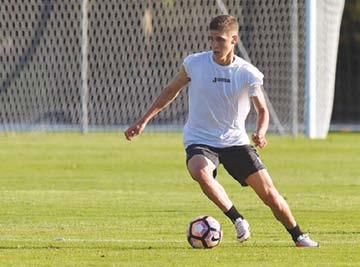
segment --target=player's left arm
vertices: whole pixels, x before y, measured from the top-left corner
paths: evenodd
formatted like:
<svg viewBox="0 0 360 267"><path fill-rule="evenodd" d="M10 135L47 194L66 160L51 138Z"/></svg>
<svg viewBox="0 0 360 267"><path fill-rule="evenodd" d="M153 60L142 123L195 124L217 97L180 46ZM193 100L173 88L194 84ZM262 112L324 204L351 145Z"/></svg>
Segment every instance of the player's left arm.
<svg viewBox="0 0 360 267"><path fill-rule="evenodd" d="M264 95L264 94L260 85L252 85L255 87L251 88L254 93L251 97L251 99L257 113L257 116L256 129L252 136L252 141L253 139L254 144L260 148L264 148L267 145L266 134L268 128L269 122L269 113Z"/></svg>

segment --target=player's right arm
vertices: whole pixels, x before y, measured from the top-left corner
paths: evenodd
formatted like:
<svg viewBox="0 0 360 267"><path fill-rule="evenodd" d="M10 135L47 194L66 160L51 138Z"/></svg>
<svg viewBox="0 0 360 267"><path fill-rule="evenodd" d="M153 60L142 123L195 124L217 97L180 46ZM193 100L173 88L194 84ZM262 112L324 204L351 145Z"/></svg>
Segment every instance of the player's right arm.
<svg viewBox="0 0 360 267"><path fill-rule="evenodd" d="M187 85L190 80L185 70L182 66L180 70L171 82L165 87L146 113L137 121L128 128L124 133L127 140L131 141L132 138L142 133L148 122L158 113L175 99L183 87Z"/></svg>

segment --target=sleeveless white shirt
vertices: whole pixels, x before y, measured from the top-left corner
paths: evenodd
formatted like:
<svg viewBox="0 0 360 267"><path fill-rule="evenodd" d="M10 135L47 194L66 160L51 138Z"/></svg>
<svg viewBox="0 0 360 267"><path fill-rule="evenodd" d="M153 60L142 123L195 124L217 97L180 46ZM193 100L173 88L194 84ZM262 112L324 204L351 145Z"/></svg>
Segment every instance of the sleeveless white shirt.
<svg viewBox="0 0 360 267"><path fill-rule="evenodd" d="M239 57L235 56L235 60L230 65L224 66L217 64L214 60L212 51L188 55L184 60L183 64L187 74L190 79L188 95L189 97L189 110L188 119L184 127L184 144L185 148L192 144L203 144L215 147L224 147L249 144L250 141L245 129L245 121L250 109L250 96L256 96L256 90L254 90L254 85L263 85L263 74L254 66Z"/></svg>

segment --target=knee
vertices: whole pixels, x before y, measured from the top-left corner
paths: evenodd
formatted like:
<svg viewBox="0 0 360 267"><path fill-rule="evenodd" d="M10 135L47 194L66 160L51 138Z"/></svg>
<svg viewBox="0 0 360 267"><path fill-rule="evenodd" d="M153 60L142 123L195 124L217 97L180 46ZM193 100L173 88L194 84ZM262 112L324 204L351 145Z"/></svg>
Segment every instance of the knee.
<svg viewBox="0 0 360 267"><path fill-rule="evenodd" d="M187 166L190 174L193 179L199 183L209 183L209 181L212 177L212 173L215 167L209 160L204 157L199 155L196 155L190 159Z"/></svg>
<svg viewBox="0 0 360 267"><path fill-rule="evenodd" d="M209 179L209 175L206 169L200 168L192 168L194 169L189 170L190 174L193 179L194 180L199 183L207 183L208 179Z"/></svg>

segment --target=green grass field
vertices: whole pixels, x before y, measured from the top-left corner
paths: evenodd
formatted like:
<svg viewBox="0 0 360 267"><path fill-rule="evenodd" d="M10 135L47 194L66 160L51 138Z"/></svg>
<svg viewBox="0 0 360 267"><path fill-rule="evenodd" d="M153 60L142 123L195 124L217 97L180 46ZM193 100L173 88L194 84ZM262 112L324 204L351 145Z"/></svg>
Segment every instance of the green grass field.
<svg viewBox="0 0 360 267"><path fill-rule="evenodd" d="M244 244L237 244L233 227L226 217L202 195L198 186L186 172L181 134L145 134L131 142L125 141L121 134L107 133L82 135L71 133L53 134L0 134L0 266L360 266L360 134L331 134L327 140L311 140L271 136L269 146L260 153L278 188L287 200L303 230L321 243L320 249L303 249L295 248L288 234L256 196L250 188L243 188L220 168L219 179L235 203L251 224L252 238ZM201 214L213 215L223 226L224 237L220 245L212 250L194 250L187 244L185 232L189 221Z"/></svg>

